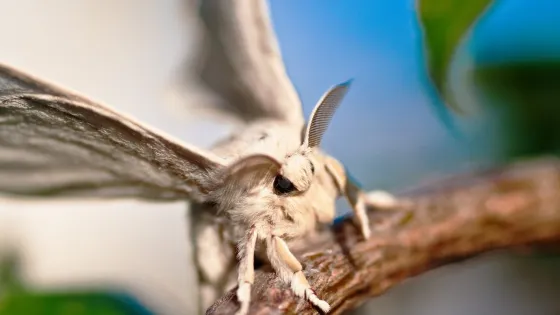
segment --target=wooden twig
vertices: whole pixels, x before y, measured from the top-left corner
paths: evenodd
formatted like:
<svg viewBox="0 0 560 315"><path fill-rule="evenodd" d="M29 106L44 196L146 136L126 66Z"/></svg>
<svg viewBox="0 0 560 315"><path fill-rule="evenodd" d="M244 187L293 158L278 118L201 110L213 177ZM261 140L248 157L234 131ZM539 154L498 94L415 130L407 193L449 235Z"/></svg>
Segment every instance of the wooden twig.
<svg viewBox="0 0 560 315"><path fill-rule="evenodd" d="M329 302L332 307L330 314L338 314L356 307L370 298L381 294L404 280L443 265L474 257L492 250L541 245L560 242L560 159L548 158L516 163L502 168L445 180L398 195L406 201L402 207L390 212L371 211L370 216L374 233L368 241L363 240L351 218L346 218L334 225L332 229L320 233L306 244L299 256L304 266L306 275L319 296ZM271 269L266 266L257 271L249 314L319 314L308 303L294 296L289 288L281 283ZM226 294L209 309L206 314L233 314L238 307L234 289Z"/></svg>

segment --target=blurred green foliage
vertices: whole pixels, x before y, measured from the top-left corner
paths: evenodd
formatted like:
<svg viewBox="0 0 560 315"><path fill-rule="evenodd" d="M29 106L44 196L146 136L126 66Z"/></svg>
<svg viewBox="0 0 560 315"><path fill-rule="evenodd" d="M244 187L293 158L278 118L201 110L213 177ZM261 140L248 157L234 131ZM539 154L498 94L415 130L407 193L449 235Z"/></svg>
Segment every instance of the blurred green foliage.
<svg viewBox="0 0 560 315"><path fill-rule="evenodd" d="M490 4L491 0L448 0L444 1L436 0L419 0L418 7L418 11L419 19L423 29L424 43L430 76L436 88L440 94L445 100L447 105L453 107L455 110L460 111L460 105L454 99L452 94L448 92L448 86L447 79L451 62L459 45L475 20Z"/></svg>
<svg viewBox="0 0 560 315"><path fill-rule="evenodd" d="M15 253L1 256L0 265L0 315L155 315L129 295L120 292L104 291L86 291L48 292L39 292L26 288L19 276L19 260Z"/></svg>
<svg viewBox="0 0 560 315"><path fill-rule="evenodd" d="M43 293L24 291L23 292L11 293L2 296L0 300L0 315L151 315L153 314L137 302L126 295L114 294L103 292L78 292L56 293Z"/></svg>
<svg viewBox="0 0 560 315"><path fill-rule="evenodd" d="M486 0L458 1L418 0L419 18L424 34L424 42L429 75L445 105L457 113L461 113L461 107L474 105L466 103L474 100L475 106L483 111L482 115L491 115L487 122L493 124L499 132L498 148L494 150L496 160L505 161L522 157L546 154L558 154L560 150L560 88L560 59L542 58L538 56L528 56L522 60L508 60L507 56L493 56L493 62L481 62L473 58L473 64L462 85L470 85L465 90L470 91L472 99L468 100L451 94L450 87L449 69L460 44L465 38L469 30L477 26L482 14L486 12L485 19L492 19L492 12L486 9L490 6L498 6L501 2Z"/></svg>
<svg viewBox="0 0 560 315"><path fill-rule="evenodd" d="M473 77L476 88L482 95L486 95L486 99L480 99L484 106L493 106L499 114L499 123L503 130L502 154L504 159L520 157L546 153L559 154L560 149L560 60L511 61L506 63L485 65L478 65L474 70Z"/></svg>

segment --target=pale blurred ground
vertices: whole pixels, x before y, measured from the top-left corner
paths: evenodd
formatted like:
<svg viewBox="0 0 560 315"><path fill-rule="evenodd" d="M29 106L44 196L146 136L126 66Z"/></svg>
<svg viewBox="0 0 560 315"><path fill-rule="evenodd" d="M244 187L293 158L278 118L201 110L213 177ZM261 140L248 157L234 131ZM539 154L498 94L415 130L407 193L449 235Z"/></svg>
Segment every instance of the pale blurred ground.
<svg viewBox="0 0 560 315"><path fill-rule="evenodd" d="M0 2L0 60L71 88L103 102L196 145L207 146L222 133L210 125L189 126L185 119L167 106L167 89L176 70L192 45L179 0L154 1L66 0L8 0ZM24 257L26 279L40 287L61 287L89 285L108 285L126 288L162 314L192 314L196 308L193 270L189 267L190 249L185 203L153 204L134 201L95 202L88 200L65 202L0 199L0 244L17 245ZM389 112L370 117L362 108L343 110L333 130L326 146L343 158L368 186L386 181L403 185L403 178L411 178L411 182L463 167L469 161L457 145L452 145L426 105L428 101L419 89L415 93L398 95L401 99L384 99L379 104ZM367 305L371 314L401 315L492 314L537 315L560 314L558 279L549 269L536 269L526 260L511 260L499 255L467 263L446 267L413 280ZM347 77L333 76L331 72L305 72L299 69L292 69L309 113L310 104L327 86ZM363 148L339 133L344 127L361 133L380 147ZM400 83L393 84L393 90L384 86L410 76L405 69L383 82L375 82L376 89L394 93L401 90ZM391 66L400 64L399 60L389 59L390 49L376 57L390 69L364 69L395 74ZM391 106L404 102L403 97L419 103L403 116ZM283 44L288 51L306 43L300 38L293 38L293 42ZM302 86L321 75L325 85ZM446 152L446 161L434 158L434 152ZM367 89L368 82L358 82L358 88ZM379 176L368 178L374 171ZM288 61L293 68L296 61Z"/></svg>

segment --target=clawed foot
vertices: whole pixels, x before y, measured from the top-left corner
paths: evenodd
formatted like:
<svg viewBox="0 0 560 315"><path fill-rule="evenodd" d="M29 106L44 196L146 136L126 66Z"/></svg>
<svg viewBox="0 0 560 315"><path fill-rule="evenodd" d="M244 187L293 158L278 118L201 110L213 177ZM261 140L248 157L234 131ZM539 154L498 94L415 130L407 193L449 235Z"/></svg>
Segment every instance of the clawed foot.
<svg viewBox="0 0 560 315"><path fill-rule="evenodd" d="M320 299L311 288L302 271L294 273L291 283L291 288L295 295L299 297L304 298L312 304L320 309L325 313L328 313L330 310L330 305L325 301Z"/></svg>

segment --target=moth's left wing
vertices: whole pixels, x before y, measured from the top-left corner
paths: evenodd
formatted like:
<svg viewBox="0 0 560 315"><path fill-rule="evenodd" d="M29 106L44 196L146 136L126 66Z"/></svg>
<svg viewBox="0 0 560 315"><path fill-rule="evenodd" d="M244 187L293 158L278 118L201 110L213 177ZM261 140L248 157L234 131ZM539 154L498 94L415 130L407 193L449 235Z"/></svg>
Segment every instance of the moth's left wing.
<svg viewBox="0 0 560 315"><path fill-rule="evenodd" d="M93 102L75 93L57 87L7 66L0 65L0 193L36 196L132 197L161 200L186 199L203 200L210 189L212 174L223 166L221 159L211 154L179 142L107 107Z"/></svg>

